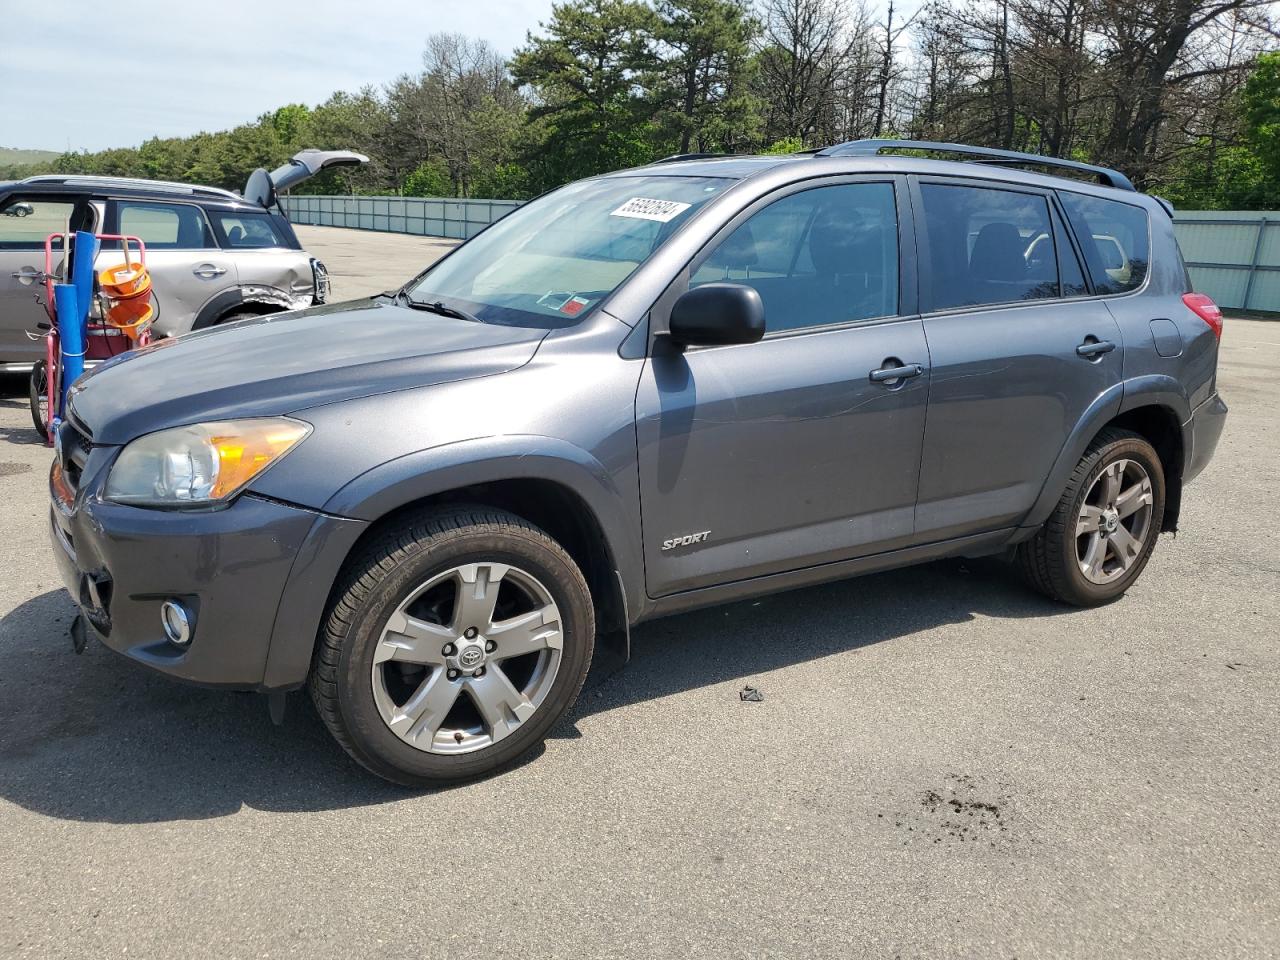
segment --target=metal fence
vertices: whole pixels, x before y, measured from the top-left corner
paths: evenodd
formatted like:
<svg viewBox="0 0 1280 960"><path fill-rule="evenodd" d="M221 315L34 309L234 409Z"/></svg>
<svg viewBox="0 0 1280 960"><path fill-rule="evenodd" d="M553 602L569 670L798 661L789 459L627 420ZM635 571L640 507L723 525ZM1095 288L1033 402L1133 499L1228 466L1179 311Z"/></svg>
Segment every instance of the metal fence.
<svg viewBox="0 0 1280 960"><path fill-rule="evenodd" d="M1208 294L1223 308L1280 312L1280 229L1280 211L1178 211L1175 217L1176 234L1196 290Z"/></svg>
<svg viewBox="0 0 1280 960"><path fill-rule="evenodd" d="M285 209L293 223L343 227L458 239L467 239L520 205L518 201L367 196L308 196L299 195L282 198Z"/></svg>
<svg viewBox="0 0 1280 960"><path fill-rule="evenodd" d="M1222 308L1280 312L1280 211L1178 211L1175 217L1176 234L1196 289L1211 296ZM471 199L329 196L291 196L284 198L285 209L294 223L344 227L458 239L466 239L520 205L518 201Z"/></svg>

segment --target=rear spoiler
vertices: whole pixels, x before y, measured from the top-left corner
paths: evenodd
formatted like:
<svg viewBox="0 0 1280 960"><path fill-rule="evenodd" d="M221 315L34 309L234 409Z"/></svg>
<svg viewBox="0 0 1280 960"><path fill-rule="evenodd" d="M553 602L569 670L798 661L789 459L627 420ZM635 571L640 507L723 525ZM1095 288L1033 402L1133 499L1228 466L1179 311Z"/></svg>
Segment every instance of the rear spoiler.
<svg viewBox="0 0 1280 960"><path fill-rule="evenodd" d="M285 164L269 173L263 168L256 169L247 180L243 194L246 200L268 208L276 203L278 193L288 189L326 169L342 166L356 166L368 162L367 156L351 151L327 151L308 149L296 154Z"/></svg>

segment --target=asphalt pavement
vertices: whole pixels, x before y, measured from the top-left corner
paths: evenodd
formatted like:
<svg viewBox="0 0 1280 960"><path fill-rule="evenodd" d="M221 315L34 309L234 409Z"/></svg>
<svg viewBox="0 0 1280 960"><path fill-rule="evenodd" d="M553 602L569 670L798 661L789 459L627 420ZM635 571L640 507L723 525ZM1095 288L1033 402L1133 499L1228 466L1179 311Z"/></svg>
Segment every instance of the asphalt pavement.
<svg viewBox="0 0 1280 960"><path fill-rule="evenodd" d="M480 784L412 794L372 779L344 756L300 695L278 729L258 696L187 688L146 674L95 643L77 657L66 634L74 611L58 580L46 534L48 452L31 432L21 380L0 382L0 958L429 957L1253 958L1280 955L1280 841L1277 834L1280 600L1280 322L1229 320L1223 339L1220 388L1232 410L1215 460L1186 494L1180 534L1162 537L1146 574L1122 601L1099 610L1068 610L1030 593L996 560L943 562L673 617L635 630L633 663L589 692L532 761ZM435 252L417 238L303 229L305 243L331 264L341 296L398 286ZM738 698L747 683L763 691L762 703Z"/></svg>

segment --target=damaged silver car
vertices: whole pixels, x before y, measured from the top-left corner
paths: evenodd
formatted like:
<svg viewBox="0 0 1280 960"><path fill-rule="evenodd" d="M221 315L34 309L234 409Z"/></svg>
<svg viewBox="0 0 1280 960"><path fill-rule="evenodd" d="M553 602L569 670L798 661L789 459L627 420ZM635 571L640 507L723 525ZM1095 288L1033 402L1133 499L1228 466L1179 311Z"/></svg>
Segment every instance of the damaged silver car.
<svg viewBox="0 0 1280 960"><path fill-rule="evenodd" d="M52 263L46 265L46 237L80 230L139 237L145 243L157 314L153 327L156 336L172 336L242 318L314 305L326 301L330 287L324 265L303 250L277 199L277 194L328 168L363 164L368 158L350 151L303 150L275 171L256 170L248 179L242 195L214 187L112 177L45 175L0 185L0 370L24 370L45 355L40 328L48 322L43 304L45 267L61 273L61 240L54 240ZM120 258L119 244L103 242L99 268Z"/></svg>

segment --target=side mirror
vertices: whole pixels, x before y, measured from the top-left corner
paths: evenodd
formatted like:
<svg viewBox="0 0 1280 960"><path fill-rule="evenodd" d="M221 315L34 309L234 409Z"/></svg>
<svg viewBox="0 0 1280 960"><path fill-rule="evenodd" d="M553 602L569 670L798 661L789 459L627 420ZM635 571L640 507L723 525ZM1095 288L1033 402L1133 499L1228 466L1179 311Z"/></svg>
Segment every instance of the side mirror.
<svg viewBox="0 0 1280 960"><path fill-rule="evenodd" d="M757 342L763 337L765 330L765 310L759 294L753 287L740 284L720 282L702 285L689 290L677 299L671 310L669 321L669 336L678 345L723 345Z"/></svg>

